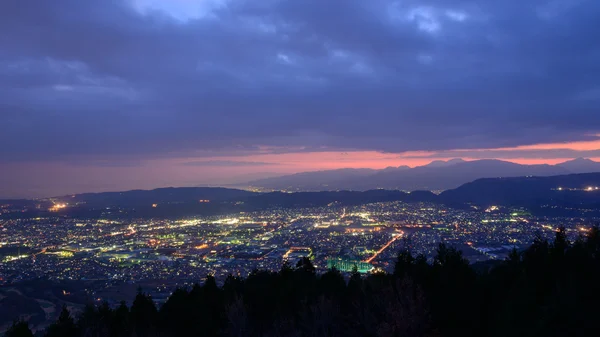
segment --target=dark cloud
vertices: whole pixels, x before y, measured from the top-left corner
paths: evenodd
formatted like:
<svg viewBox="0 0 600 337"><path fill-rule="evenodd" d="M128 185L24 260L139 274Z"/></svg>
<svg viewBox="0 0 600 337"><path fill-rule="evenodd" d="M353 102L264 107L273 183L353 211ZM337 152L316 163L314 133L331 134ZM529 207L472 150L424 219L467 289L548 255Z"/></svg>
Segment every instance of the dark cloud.
<svg viewBox="0 0 600 337"><path fill-rule="evenodd" d="M599 132L600 76L599 1L591 0L474 1L308 0L229 0L196 18L171 17L166 11L137 11L129 0L5 0L0 2L0 141L0 161L79 157L83 155L158 157L178 153L254 151L259 145L295 149L375 150L391 152L503 147L549 142L584 140Z"/></svg>

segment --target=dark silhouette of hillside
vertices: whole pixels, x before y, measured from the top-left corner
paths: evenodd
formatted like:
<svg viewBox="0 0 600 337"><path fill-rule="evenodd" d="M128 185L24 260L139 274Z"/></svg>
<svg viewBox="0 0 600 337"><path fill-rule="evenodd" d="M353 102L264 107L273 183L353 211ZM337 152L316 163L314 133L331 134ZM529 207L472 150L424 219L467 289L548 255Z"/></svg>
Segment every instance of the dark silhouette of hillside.
<svg viewBox="0 0 600 337"><path fill-rule="evenodd" d="M123 207L128 207L149 206L153 204L171 204L192 203L196 204L201 200L208 200L212 202L221 202L236 199L238 200L256 194L249 191L216 187L184 187L172 188L161 188L150 190L136 190L121 192L114 192L92 193L79 194L69 197L62 197L59 199L73 203L84 203L89 207L95 207L99 208L116 206Z"/></svg>
<svg viewBox="0 0 600 337"><path fill-rule="evenodd" d="M584 174L577 174L547 177L528 177L481 179L463 185L453 190L444 191L440 196L441 201L450 201L462 203L469 202L483 204L530 206L550 204L565 207L575 205L594 205L600 203L600 194L594 187L600 187L600 173L588 173ZM586 190L591 187L591 191Z"/></svg>
<svg viewBox="0 0 600 337"><path fill-rule="evenodd" d="M281 192L259 193L235 189L202 187L192 188L168 188L145 191L139 190L133 191L86 194L53 198L49 200L31 200L28 210L2 214L0 218L23 218L57 216L67 216L83 218L113 217L124 218L169 218L202 215L206 216L265 210L276 208L298 208L321 207L332 205L348 206L379 202L431 202L453 207L461 207L466 204L515 206L528 208L542 213L551 211L555 215L592 215L600 215L600 191L594 188L600 186L600 173L588 173L543 177L483 178L463 185L455 189L445 191L438 195L428 191L414 191L410 193L397 190L337 191L303 192L287 193ZM56 212L51 212L47 209L54 203L65 203L69 206ZM587 191L588 187L592 187L593 191Z"/></svg>
<svg viewBox="0 0 600 337"><path fill-rule="evenodd" d="M124 218L128 217L145 218L159 217L164 218L200 215L212 215L263 210L275 208L295 208L318 207L326 206L330 204L347 205L357 205L376 202L403 201L409 202L418 201L435 201L435 195L427 191L408 193L400 191L374 190L361 192L355 191L332 191L288 193L279 192L259 193L233 189L204 187L206 188L173 188L144 191L140 190L134 191L85 194L52 198L53 202L66 204L69 206L56 212L50 212L47 207L41 209L33 207L25 212L12 213L14 217L25 218L43 216L69 216L82 218L115 217ZM4 217L11 217L7 213Z"/></svg>
<svg viewBox="0 0 600 337"><path fill-rule="evenodd" d="M600 281L600 230L594 228L574 242L567 241L564 229L558 231L553 242L537 240L524 252L513 251L505 261L471 267L457 249L441 244L431 264L422 256L412 256L409 245L399 253L393 274L377 273L364 277L354 271L347 281L335 268L319 276L309 259L303 258L294 265L285 264L279 272L255 271L246 278L229 276L221 288L210 275L202 285L187 289L177 289L162 307L157 308L151 298L140 290L131 307L122 304L117 308L110 308L106 305L88 305L81 315L74 319L64 307L57 322L48 328L45 337L105 336L363 336L597 336L597 318L600 313L598 285ZM26 323L17 321L5 336L29 336Z"/></svg>

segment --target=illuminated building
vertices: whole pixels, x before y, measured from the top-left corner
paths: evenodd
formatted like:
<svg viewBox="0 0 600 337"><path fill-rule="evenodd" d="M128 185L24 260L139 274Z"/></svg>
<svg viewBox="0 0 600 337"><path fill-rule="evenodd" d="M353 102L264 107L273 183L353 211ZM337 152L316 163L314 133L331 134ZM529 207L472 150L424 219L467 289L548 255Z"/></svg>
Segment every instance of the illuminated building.
<svg viewBox="0 0 600 337"><path fill-rule="evenodd" d="M371 271L374 267L370 263L359 261L348 260L338 259L326 259L328 269L334 268L340 271L345 272L352 272L355 266L359 273L367 273Z"/></svg>

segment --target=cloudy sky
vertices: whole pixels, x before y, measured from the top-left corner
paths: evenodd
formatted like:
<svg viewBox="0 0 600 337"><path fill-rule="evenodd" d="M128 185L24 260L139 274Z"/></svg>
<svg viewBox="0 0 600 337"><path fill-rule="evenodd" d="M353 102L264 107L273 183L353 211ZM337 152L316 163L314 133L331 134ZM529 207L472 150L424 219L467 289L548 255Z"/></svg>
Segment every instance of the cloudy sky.
<svg viewBox="0 0 600 337"><path fill-rule="evenodd" d="M74 192L228 183L271 174L346 167L416 166L439 158L497 158L526 163L554 163L579 156L600 159L600 7L599 0L121 0L1 0L0 5L0 197L47 196Z"/></svg>

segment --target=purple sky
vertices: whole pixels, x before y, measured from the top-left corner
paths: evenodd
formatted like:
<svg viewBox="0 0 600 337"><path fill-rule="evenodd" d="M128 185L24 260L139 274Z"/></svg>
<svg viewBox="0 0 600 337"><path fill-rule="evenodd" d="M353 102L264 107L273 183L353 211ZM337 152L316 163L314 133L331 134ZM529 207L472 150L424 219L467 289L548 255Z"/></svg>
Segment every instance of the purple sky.
<svg viewBox="0 0 600 337"><path fill-rule="evenodd" d="M379 167L420 164L439 158L498 158L521 162L554 162L580 156L600 158L600 38L600 1L594 0L418 0L51 0L1 0L0 11L0 197L45 196L76 192L237 182L265 175L344 167Z"/></svg>

